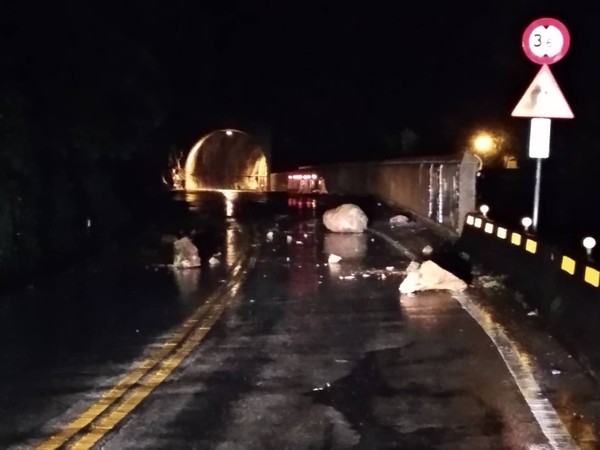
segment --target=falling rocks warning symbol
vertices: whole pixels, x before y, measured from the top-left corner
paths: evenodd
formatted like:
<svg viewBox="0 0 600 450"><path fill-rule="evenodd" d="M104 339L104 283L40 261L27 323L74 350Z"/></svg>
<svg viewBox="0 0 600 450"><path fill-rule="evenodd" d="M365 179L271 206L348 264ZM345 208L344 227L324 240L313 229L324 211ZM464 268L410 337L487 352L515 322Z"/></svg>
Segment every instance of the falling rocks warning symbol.
<svg viewBox="0 0 600 450"><path fill-rule="evenodd" d="M569 119L575 117L553 75L548 65L543 65L533 81L513 111L512 116L516 117L539 118L557 118Z"/></svg>

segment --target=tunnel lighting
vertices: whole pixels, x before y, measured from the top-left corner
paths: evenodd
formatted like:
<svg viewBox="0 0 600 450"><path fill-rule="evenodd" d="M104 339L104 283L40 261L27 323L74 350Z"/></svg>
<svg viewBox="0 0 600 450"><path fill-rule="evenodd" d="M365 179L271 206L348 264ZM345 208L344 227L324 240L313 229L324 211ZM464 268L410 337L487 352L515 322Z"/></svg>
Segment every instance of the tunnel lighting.
<svg viewBox="0 0 600 450"><path fill-rule="evenodd" d="M525 218L522 218L521 223L526 231L528 231L529 228L532 224L533 223L531 218L527 217L523 217Z"/></svg>
<svg viewBox="0 0 600 450"><path fill-rule="evenodd" d="M221 192L225 198L225 211L227 217L232 217L234 214L234 207L235 202L239 195L236 190L222 189L217 192Z"/></svg>
<svg viewBox="0 0 600 450"><path fill-rule="evenodd" d="M481 205L479 209L481 213L482 213L484 217L487 217L487 215L490 209L488 205L484 204L485 205Z"/></svg>
<svg viewBox="0 0 600 450"><path fill-rule="evenodd" d="M188 191L212 190L222 188L231 188L235 190L258 191L265 191L268 186L269 165L267 157L260 145L249 135L243 131L236 129L231 128L227 129L217 129L205 135L195 143L185 159L185 169L180 171L181 187ZM218 168L213 164L221 161L217 159L212 164L213 159L211 155L223 149L221 147L231 149L231 163L227 162L226 167L228 172L238 172L232 177L225 173L219 173L216 178L211 175ZM232 139L223 138L224 134ZM207 182L209 178L213 178L212 182ZM180 164L183 168L183 160Z"/></svg>

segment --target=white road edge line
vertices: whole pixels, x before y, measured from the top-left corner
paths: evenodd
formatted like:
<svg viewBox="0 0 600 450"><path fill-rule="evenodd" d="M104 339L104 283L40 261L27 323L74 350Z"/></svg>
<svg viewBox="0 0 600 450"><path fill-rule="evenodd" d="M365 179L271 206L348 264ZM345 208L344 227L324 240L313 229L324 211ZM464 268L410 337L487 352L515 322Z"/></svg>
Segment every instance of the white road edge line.
<svg viewBox="0 0 600 450"><path fill-rule="evenodd" d="M416 254L411 251L407 248L384 233L371 228L366 229L368 232L377 236L381 238L412 261L419 260Z"/></svg>
<svg viewBox="0 0 600 450"><path fill-rule="evenodd" d="M512 340L506 334L502 326L490 319L489 315L470 298L468 294L464 293L454 293L453 296L473 318L491 339L513 377L519 389L540 427L553 449L560 450L581 449L569 433L549 400L545 398L530 369L519 357L519 352Z"/></svg>
<svg viewBox="0 0 600 450"><path fill-rule="evenodd" d="M508 336L501 325L497 323L464 292L460 293L454 293L453 298L459 302L490 338L502 358L541 429L554 450L581 450L567 430L551 403L543 394L529 367L520 360L517 347ZM420 260L414 253L384 233L368 228L369 232L383 239L392 246L413 261Z"/></svg>

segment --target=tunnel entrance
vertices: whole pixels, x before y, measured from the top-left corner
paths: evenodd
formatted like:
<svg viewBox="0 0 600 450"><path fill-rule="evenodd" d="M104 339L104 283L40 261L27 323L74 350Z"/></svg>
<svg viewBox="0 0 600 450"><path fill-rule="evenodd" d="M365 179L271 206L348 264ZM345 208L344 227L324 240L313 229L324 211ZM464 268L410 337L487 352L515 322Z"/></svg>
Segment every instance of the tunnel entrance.
<svg viewBox="0 0 600 450"><path fill-rule="evenodd" d="M214 130L200 139L191 150L187 157L185 165L185 190L189 191L200 190L240 190L263 191L268 189L268 164L267 157L257 140L243 131L231 129Z"/></svg>

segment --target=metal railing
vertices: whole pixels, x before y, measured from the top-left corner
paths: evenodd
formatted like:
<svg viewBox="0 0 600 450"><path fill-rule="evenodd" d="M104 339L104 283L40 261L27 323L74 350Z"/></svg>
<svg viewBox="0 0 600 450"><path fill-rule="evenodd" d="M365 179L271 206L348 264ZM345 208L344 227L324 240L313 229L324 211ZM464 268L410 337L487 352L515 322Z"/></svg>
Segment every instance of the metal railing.
<svg viewBox="0 0 600 450"><path fill-rule="evenodd" d="M476 193L476 181L479 162L470 152L459 155L400 159L377 162L335 164L319 166L301 167L297 173L313 173L327 185L327 192L358 195L372 195L390 204L400 206L453 232L461 232L466 214L475 209ZM272 190L288 191L288 178L297 172L272 174L271 181Z"/></svg>

